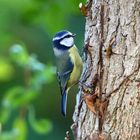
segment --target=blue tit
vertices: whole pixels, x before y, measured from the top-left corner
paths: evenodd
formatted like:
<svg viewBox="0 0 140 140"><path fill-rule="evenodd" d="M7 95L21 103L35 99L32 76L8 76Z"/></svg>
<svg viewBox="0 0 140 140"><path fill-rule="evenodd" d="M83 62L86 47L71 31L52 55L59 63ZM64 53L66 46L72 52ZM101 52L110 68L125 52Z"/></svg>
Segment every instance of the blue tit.
<svg viewBox="0 0 140 140"><path fill-rule="evenodd" d="M75 34L73 34L70 32L65 30L57 33L56 34L53 39L53 46L54 54L56 57L57 71L57 75L61 92L61 111L64 116L66 116L66 115L67 97L69 89L78 82L82 72L83 66L82 68L83 63L81 58L78 52L78 50L74 43L74 38Z"/></svg>

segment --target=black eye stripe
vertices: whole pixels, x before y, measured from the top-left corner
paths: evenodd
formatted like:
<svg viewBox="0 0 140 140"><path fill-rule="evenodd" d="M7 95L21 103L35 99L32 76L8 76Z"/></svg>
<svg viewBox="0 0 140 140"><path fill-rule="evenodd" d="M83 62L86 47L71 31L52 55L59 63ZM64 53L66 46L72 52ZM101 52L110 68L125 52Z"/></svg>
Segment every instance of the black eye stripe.
<svg viewBox="0 0 140 140"><path fill-rule="evenodd" d="M61 42L63 39L73 37L70 35L68 35L60 39Z"/></svg>
<svg viewBox="0 0 140 140"><path fill-rule="evenodd" d="M72 36L70 35L65 36L68 38Z"/></svg>

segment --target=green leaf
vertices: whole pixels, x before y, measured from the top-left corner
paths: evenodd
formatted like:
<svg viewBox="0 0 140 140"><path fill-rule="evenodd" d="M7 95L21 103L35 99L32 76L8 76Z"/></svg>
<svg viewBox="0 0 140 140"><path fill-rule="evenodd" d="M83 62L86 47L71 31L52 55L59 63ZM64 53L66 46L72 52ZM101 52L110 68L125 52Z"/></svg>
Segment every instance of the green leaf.
<svg viewBox="0 0 140 140"><path fill-rule="evenodd" d="M2 107L0 113L0 123L5 124L8 120L11 114L11 112L10 108L4 107Z"/></svg>
<svg viewBox="0 0 140 140"><path fill-rule="evenodd" d="M25 119L24 119L20 117L18 119L17 117L13 124L13 129L16 133L16 139L14 140L26 140L27 132L27 125Z"/></svg>
<svg viewBox="0 0 140 140"><path fill-rule="evenodd" d="M44 71L45 65L37 60L37 56L34 54L33 54L29 57L28 68L29 66L31 70L34 71L41 71L42 73L43 69Z"/></svg>
<svg viewBox="0 0 140 140"><path fill-rule="evenodd" d="M29 109L29 122L32 127L36 132L41 134L45 134L49 133L52 129L52 124L48 119L44 119L36 120L35 117L35 112L33 108L33 107Z"/></svg>
<svg viewBox="0 0 140 140"><path fill-rule="evenodd" d="M10 132L1 132L0 136L0 140L16 140L16 133L12 131L8 131Z"/></svg>
<svg viewBox="0 0 140 140"><path fill-rule="evenodd" d="M9 108L14 109L23 105L27 104L33 100L33 98L34 100L37 95L38 97L38 94L32 90L30 89L25 89L22 87L19 86L15 87L9 90L6 94L6 95L2 101L2 105L5 107Z"/></svg>
<svg viewBox="0 0 140 140"><path fill-rule="evenodd" d="M41 89L43 84L52 82L54 80L54 76L56 72L56 71L55 67L51 66L47 65L49 66L44 66L44 69L41 71L36 72L33 76L33 77L30 82L30 84L31 84L33 89L38 91L39 90Z"/></svg>
<svg viewBox="0 0 140 140"><path fill-rule="evenodd" d="M13 78L14 71L13 67L6 59L2 58L0 58L0 81L7 81L11 80L12 76Z"/></svg>
<svg viewBox="0 0 140 140"><path fill-rule="evenodd" d="M13 105L15 108L20 106L25 105L29 103L37 97L39 95L37 93L31 90L24 90L24 93L21 95L17 96L17 97L15 100L14 98Z"/></svg>
<svg viewBox="0 0 140 140"><path fill-rule="evenodd" d="M14 44L10 49L10 53L11 57L13 60L14 61L19 65L22 66L24 66L28 63L29 59L28 53L24 45L16 44Z"/></svg>

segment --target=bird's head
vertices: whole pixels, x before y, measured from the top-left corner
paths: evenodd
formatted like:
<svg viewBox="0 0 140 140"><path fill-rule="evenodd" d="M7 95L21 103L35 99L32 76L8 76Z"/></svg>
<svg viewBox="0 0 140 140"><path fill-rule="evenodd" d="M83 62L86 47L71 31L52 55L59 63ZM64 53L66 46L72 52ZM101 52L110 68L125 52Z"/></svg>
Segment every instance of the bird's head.
<svg viewBox="0 0 140 140"><path fill-rule="evenodd" d="M74 36L76 35L68 31L64 30L65 31L61 31L57 33L56 34L53 38L53 46L55 50L58 49L56 50L63 51L68 50L70 48L74 45Z"/></svg>

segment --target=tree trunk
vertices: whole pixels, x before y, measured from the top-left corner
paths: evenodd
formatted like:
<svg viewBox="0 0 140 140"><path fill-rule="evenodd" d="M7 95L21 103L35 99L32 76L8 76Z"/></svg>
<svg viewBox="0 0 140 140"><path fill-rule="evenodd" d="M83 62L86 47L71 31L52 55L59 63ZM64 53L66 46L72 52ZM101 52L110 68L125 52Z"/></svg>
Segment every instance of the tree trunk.
<svg viewBox="0 0 140 140"><path fill-rule="evenodd" d="M81 11L85 14L86 12L85 40L85 47L84 64L84 68L80 84L80 90L77 96L77 102L74 113L73 118L74 122L72 126L72 130L74 134L76 140L140 140L140 0L89 0L84 8L83 4Z"/></svg>

